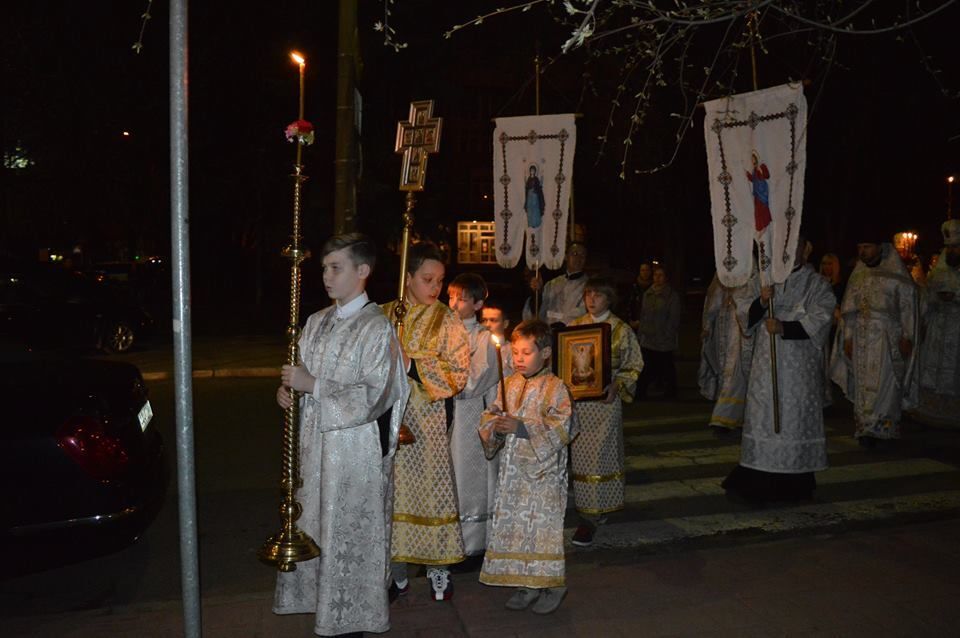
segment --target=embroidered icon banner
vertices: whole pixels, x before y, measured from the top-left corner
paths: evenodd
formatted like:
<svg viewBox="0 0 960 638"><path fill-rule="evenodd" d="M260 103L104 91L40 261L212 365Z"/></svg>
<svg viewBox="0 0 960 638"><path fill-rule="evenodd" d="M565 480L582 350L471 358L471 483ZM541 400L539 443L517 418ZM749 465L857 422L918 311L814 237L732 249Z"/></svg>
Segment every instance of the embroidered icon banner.
<svg viewBox="0 0 960 638"><path fill-rule="evenodd" d="M493 139L493 171L497 262L504 268L512 268L519 262L521 254L525 254L527 268L544 266L550 269L560 269L564 261L576 134L574 114L497 118Z"/></svg>
<svg viewBox="0 0 960 638"><path fill-rule="evenodd" d="M751 275L753 245L757 246L759 272L763 285L783 282L792 270L801 220L804 188L807 107L801 84L787 84L753 92L723 98L705 103L705 131L717 274L722 285L734 287L744 284Z"/></svg>

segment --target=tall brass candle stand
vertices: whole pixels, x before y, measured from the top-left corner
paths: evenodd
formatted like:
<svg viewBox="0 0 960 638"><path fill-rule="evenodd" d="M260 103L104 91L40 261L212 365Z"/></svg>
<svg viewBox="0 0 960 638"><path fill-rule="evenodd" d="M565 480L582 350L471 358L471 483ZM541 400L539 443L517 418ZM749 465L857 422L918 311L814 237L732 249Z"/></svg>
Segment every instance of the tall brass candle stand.
<svg viewBox="0 0 960 638"><path fill-rule="evenodd" d="M282 457L281 484L282 502L280 506L281 528L277 533L267 539L257 555L265 563L275 565L280 572L290 572L296 570L296 563L320 556L320 549L311 537L297 527L296 522L302 513L302 507L296 499L296 490L304 485L300 474L299 417L299 392L289 388L292 401L291 406L285 410L282 443ZM304 120L304 98L303 93L305 59L294 52L291 56L299 65L300 92L299 101L299 119L287 128L287 138L296 144L296 161L294 168L293 227L290 244L284 248L282 254L291 261L290 282L289 321L286 331L287 343L287 364L295 366L299 361L299 323L301 288L300 264L306 257L306 252L301 243L300 220L302 185L307 179L303 172L302 157L302 147L313 142L313 127Z"/></svg>

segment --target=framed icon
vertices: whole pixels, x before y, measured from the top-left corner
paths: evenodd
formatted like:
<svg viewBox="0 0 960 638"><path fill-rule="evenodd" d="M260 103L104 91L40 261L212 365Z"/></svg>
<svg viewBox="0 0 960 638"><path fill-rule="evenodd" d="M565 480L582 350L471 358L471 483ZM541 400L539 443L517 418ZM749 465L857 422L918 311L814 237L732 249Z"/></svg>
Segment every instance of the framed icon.
<svg viewBox="0 0 960 638"><path fill-rule="evenodd" d="M611 327L607 322L558 328L554 333L554 354L553 361L554 371L567 385L574 400L593 400L605 397L605 389L611 381Z"/></svg>

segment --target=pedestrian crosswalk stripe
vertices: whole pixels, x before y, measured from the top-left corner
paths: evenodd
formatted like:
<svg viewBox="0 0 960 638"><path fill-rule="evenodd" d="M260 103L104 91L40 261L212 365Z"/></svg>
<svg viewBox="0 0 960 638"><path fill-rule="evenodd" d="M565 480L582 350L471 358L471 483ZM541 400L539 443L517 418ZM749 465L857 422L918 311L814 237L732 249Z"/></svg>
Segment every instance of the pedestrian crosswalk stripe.
<svg viewBox="0 0 960 638"><path fill-rule="evenodd" d="M766 509L616 523L601 526L595 537L593 548L616 548L660 545L678 541L689 541L709 537L739 533L771 533L810 530L825 530L844 524L869 522L888 519L894 516L960 510L960 490L945 490L912 495L855 500L836 503L819 503ZM569 536L574 531L572 527L566 530Z"/></svg>
<svg viewBox="0 0 960 638"><path fill-rule="evenodd" d="M912 459L832 467L815 475L819 486L860 481L901 478L950 473L960 473L960 469L949 464L930 459L918 458ZM720 485L724 476L713 477L670 481L662 481L639 485L626 485L625 490L625 501L627 505L646 503L669 499L676 499L725 494Z"/></svg>
<svg viewBox="0 0 960 638"><path fill-rule="evenodd" d="M740 443L735 443L710 447L667 449L650 450L650 454L635 454L638 450L643 450L646 439L645 435L633 435L625 437L626 450L633 453L626 457L625 464L626 470L647 470L662 469L696 465L719 464L735 464L739 462L740 454ZM858 449L858 445L853 438L845 434L838 434L827 438L828 453L844 452Z"/></svg>

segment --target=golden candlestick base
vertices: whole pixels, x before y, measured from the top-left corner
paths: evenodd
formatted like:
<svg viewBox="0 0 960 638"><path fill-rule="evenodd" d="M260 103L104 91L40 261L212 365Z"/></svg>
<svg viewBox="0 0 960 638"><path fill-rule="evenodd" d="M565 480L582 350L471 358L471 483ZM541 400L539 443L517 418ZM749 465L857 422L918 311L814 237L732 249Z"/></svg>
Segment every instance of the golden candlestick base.
<svg viewBox="0 0 960 638"><path fill-rule="evenodd" d="M295 527L288 532L286 530L268 539L258 552L258 558L263 562L276 567L280 572L291 572L296 570L296 563L318 557L320 553L320 549L308 535Z"/></svg>

